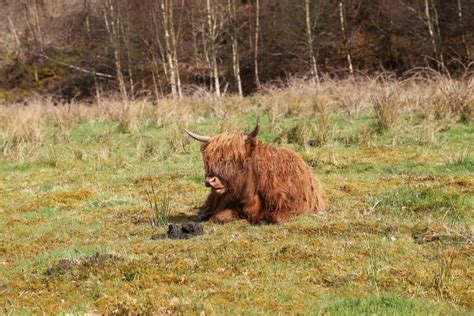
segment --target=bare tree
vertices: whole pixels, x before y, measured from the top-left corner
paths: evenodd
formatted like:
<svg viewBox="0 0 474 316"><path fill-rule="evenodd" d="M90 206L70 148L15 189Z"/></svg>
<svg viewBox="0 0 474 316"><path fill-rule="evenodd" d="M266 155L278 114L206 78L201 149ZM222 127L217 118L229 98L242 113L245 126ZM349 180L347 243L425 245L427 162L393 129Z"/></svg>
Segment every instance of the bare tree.
<svg viewBox="0 0 474 316"><path fill-rule="evenodd" d="M437 10L435 4L430 1L432 0L424 0L425 12L426 22L432 46L434 57L439 64L441 69L444 64L444 57L441 48L441 38L439 26L439 22Z"/></svg>
<svg viewBox="0 0 474 316"><path fill-rule="evenodd" d="M467 44L466 37L466 28L464 24L464 17L463 13L462 0L457 0L458 18L459 24L462 29L461 41L464 49L464 53L467 61L471 60L470 59L470 53L469 48Z"/></svg>
<svg viewBox="0 0 474 316"><path fill-rule="evenodd" d="M347 61L348 63L349 72L352 76L354 72L352 61L352 55L349 43L347 29L346 15L345 0L343 0L339 2L339 7L340 25L343 38L343 44L346 54Z"/></svg>
<svg viewBox="0 0 474 316"><path fill-rule="evenodd" d="M191 6L191 19L190 23L191 27L191 32L193 47L193 57L195 65L195 70L199 69L199 57L198 59L199 54L197 37L198 31L195 14L194 6Z"/></svg>
<svg viewBox="0 0 474 316"><path fill-rule="evenodd" d="M90 11L89 2L85 0L84 0L83 4L85 13L85 22L87 33L89 43L88 44L90 50L92 50L92 33L90 23ZM96 98L97 103L100 103L101 99L101 95L99 82L98 77L96 71L95 64L97 64L97 58L95 54L94 58L94 62L92 67L93 73Z"/></svg>
<svg viewBox="0 0 474 316"><path fill-rule="evenodd" d="M157 47L163 69L164 74L167 81L170 82L168 70L167 55L165 52L160 36L163 32L158 21L157 12L160 9L152 3L150 9L151 19L153 23L154 28L153 32L155 36L153 36L153 41ZM156 51L156 47L149 47L150 52L152 56L153 65L156 67L156 73L159 72L158 68L158 64L155 51ZM146 46L147 44L146 40L145 42Z"/></svg>
<svg viewBox="0 0 474 316"><path fill-rule="evenodd" d="M37 1L36 0L30 1L23 2L24 8L25 18L27 26L33 37L35 44L40 51L43 51L44 46L42 33L41 28Z"/></svg>
<svg viewBox="0 0 474 316"><path fill-rule="evenodd" d="M122 23L120 24L122 36L123 36L125 52L127 60L127 70L130 88L130 98L134 99L134 94L135 94L134 90L133 69L133 65L131 49L131 39L132 33L129 13L127 11L127 17L125 20L126 23ZM120 20L124 20L121 16Z"/></svg>
<svg viewBox="0 0 474 316"><path fill-rule="evenodd" d="M165 46L166 58L168 65L168 69L170 77L171 90L173 96L181 96L181 85L179 75L175 33L174 28L173 9L172 4L172 0L161 0L161 6L162 20L163 28L165 36Z"/></svg>
<svg viewBox="0 0 474 316"><path fill-rule="evenodd" d="M177 33L180 33L175 31L174 13L173 4L172 6L173 1L171 0L170 1L169 9L170 21L170 26L171 44L173 60L174 65L176 73L176 82L178 94L179 97L182 97L182 89L180 72L179 68L178 53L177 47L178 37ZM181 2L184 3L184 1Z"/></svg>
<svg viewBox="0 0 474 316"><path fill-rule="evenodd" d="M113 50L116 72L116 76L121 95L123 100L127 100L128 96L124 77L122 68L122 64L120 54L121 41L120 36L120 24L121 22L120 17L117 13L115 8L113 4L115 2L112 0L105 0L105 2L103 10L103 14L107 32L109 36L109 40Z"/></svg>
<svg viewBox="0 0 474 316"><path fill-rule="evenodd" d="M211 0L206 0L207 26L207 33L209 56L209 60L211 68L212 73L212 77L214 82L215 93L217 97L221 97L220 84L219 73L217 59L217 38L218 20L217 8L216 4L212 3L211 4Z"/></svg>
<svg viewBox="0 0 474 316"><path fill-rule="evenodd" d="M313 80L314 80L319 83L319 76L317 64L313 46L314 39L312 30L313 28L313 24L311 20L310 4L310 0L305 0L305 13L307 42L308 48L308 52L311 69L311 73Z"/></svg>
<svg viewBox="0 0 474 316"><path fill-rule="evenodd" d="M233 71L235 80L237 87L238 93L240 97L243 97L242 85L241 81L240 72L240 60L238 46L238 30L235 5L235 0L228 0L228 8L230 24L230 32L232 51L232 57Z"/></svg>
<svg viewBox="0 0 474 316"><path fill-rule="evenodd" d="M10 15L8 14L7 13L7 18L9 25L9 30L13 36L16 47L16 49L17 55L21 47L21 43L18 34L17 30Z"/></svg>
<svg viewBox="0 0 474 316"><path fill-rule="evenodd" d="M255 15L255 36L254 41L255 39L254 48L254 62L255 82L258 90L260 88L259 67L258 59L259 47L258 48L259 44L260 22L260 0L254 0L256 1L255 6L256 4Z"/></svg>

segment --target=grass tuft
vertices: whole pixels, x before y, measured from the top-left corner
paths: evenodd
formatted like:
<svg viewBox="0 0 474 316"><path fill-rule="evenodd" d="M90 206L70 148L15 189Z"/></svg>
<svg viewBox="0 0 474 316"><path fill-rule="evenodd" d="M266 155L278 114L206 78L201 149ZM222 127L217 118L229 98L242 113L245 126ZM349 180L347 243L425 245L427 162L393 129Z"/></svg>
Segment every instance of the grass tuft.
<svg viewBox="0 0 474 316"><path fill-rule="evenodd" d="M156 191L153 182L149 180L149 187L145 191L145 197L147 204L148 202L149 207L153 212L154 216L151 220L152 226L165 226L169 223L171 211L171 202L169 197L167 194L163 197L160 197Z"/></svg>

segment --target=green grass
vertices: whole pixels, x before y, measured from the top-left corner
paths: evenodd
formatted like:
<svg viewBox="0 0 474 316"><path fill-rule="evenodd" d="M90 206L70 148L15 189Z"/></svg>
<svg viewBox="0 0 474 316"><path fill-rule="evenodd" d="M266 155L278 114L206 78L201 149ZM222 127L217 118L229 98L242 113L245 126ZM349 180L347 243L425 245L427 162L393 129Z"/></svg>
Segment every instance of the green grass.
<svg viewBox="0 0 474 316"><path fill-rule="evenodd" d="M199 146L173 125L144 122L134 131L123 130L116 121L106 120L76 123L65 130L48 125L43 140L29 143L27 155L18 148L0 157L0 312L10 314L89 312L115 313L252 314L402 315L468 314L473 312L472 244L474 175L472 151L473 124L463 124L448 120L438 123L449 128L435 129L434 140L426 141L425 131L418 128L424 119L412 114L401 117L396 126L382 131L377 131L373 114L365 111L351 119L337 113L330 113L327 143L319 148L306 145L314 136L311 126L318 126L318 117L298 118L289 114L272 126L271 115L261 108L229 114L223 120L209 115L190 126L198 132L215 133L230 124L235 129L250 130L258 114L262 123L260 139L265 142L279 142L298 151L319 176L330 198L330 207L325 213L300 216L280 225L251 226L244 221L223 225L204 223L205 235L189 240L150 239L152 235L166 236L167 223L181 223L192 219L207 193L202 181L203 172Z"/></svg>
<svg viewBox="0 0 474 316"><path fill-rule="evenodd" d="M399 297L391 294L383 294L360 298L336 299L335 302L327 303L325 307L321 307L311 312L315 314L336 315L440 315L449 314L449 310L435 305L424 302L419 302L415 300L403 297Z"/></svg>
<svg viewBox="0 0 474 316"><path fill-rule="evenodd" d="M433 216L437 218L448 218L464 222L469 216L469 223L474 220L472 211L474 207L472 196L462 196L452 193L446 193L439 189L431 187L423 188L418 192L410 187L403 186L390 192L381 199L380 207L392 213L395 213L401 216Z"/></svg>

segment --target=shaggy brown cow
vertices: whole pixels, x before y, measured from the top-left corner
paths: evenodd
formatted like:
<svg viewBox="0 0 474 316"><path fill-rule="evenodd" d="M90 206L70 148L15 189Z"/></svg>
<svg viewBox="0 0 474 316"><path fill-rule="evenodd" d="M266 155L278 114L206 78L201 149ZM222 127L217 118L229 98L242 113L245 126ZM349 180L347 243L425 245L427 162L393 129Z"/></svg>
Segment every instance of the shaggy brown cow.
<svg viewBox="0 0 474 316"><path fill-rule="evenodd" d="M225 132L211 137L198 135L186 130L191 137L202 142L201 151L203 155L205 171L205 184L212 189L206 202L201 209L202 218L209 218L214 222L225 223L238 218L246 218L253 224L264 222L271 223L278 223L293 215L305 212L312 212L324 210L327 205L325 194L319 182L313 175L310 169L300 157L292 150L261 143L256 139L259 129L258 120L255 129L250 133L231 133Z"/></svg>

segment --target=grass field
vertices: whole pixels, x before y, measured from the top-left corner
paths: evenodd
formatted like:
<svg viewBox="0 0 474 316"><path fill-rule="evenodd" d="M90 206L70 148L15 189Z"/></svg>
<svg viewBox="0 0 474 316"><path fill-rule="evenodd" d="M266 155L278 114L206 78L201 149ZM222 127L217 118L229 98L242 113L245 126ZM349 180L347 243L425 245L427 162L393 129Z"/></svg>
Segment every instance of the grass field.
<svg viewBox="0 0 474 316"><path fill-rule="evenodd" d="M474 307L474 251L472 230L474 221L474 125L470 119L474 102L472 87L452 82L445 92L442 83L360 83L342 82L316 88L302 84L243 99L228 97L218 100L197 97L180 100L163 100L156 105L145 101L126 103L107 101L100 105L75 104L55 106L47 100L22 107L3 105L0 109L0 313L14 314L83 312L96 313L272 314L279 313L318 314L470 314ZM193 219L208 190L203 185L202 161L198 144L188 139L181 129L186 126L201 134L230 130L250 130L258 115L262 124L260 141L291 147L299 152L319 177L329 195L330 207L325 213L303 215L280 225L251 226L245 220L223 225L204 223L205 235L188 240L166 240L167 223L182 223Z"/></svg>

